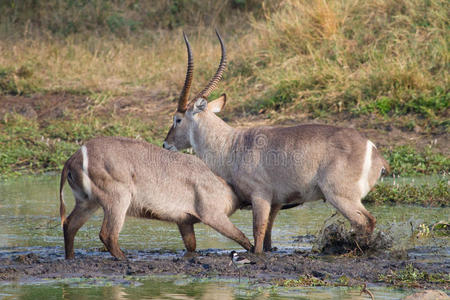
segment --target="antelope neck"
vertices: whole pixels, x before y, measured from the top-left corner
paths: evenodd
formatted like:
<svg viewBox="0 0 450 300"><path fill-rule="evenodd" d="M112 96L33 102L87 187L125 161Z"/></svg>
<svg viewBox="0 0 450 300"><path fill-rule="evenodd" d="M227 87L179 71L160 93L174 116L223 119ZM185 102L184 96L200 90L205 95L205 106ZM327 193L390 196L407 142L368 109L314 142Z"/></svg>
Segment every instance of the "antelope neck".
<svg viewBox="0 0 450 300"><path fill-rule="evenodd" d="M229 159L231 154L233 137L238 133L238 130L231 127L213 113L205 112L205 115L200 117L190 132L190 141L193 148L196 153L208 166L216 174L228 181L231 177L226 166L230 163Z"/></svg>

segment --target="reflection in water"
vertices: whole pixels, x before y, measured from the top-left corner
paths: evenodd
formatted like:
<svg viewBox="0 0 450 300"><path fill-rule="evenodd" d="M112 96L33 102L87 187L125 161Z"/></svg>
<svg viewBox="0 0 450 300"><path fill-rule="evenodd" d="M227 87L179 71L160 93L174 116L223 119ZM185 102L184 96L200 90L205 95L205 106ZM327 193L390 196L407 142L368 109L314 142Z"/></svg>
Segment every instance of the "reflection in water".
<svg viewBox="0 0 450 300"><path fill-rule="evenodd" d="M34 176L20 178L16 180L0 184L0 248L11 247L56 247L63 247L62 231L60 227L59 212L59 202L57 196L59 176ZM312 203L307 203L302 207L281 211L276 220L273 232L274 246L281 248L306 248L311 247L311 243L295 237L316 234L323 223L335 210L329 205L319 201ZM181 251L184 247L176 225L153 220L136 219L131 217L126 220L125 225L120 235L120 245L125 250L144 250ZM367 208L377 217L377 228L395 228L396 242L410 243L408 239L411 234L411 225L416 226L421 223L432 223L441 220L447 220L450 213L450 208L424 208L416 206L376 206ZM85 250L92 251L103 246L98 237L102 219L102 213L100 209L97 214L80 229L75 240L75 247L77 251ZM240 249L240 246L203 224L195 225L198 249ZM251 211L238 211L230 218L247 236L252 237ZM73 206L73 199L69 187L65 191L68 207Z"/></svg>
<svg viewBox="0 0 450 300"><path fill-rule="evenodd" d="M230 281L202 282L183 279L134 279L114 281L101 279L90 280L70 279L42 285L0 285L0 298L41 299L207 299L319 299L329 298L350 299L366 299L359 295L359 290L344 288L294 288L290 289L260 286L254 287L248 284L237 285ZM35 253L41 256L61 257L63 250L63 240L59 217L58 184L59 176L34 176L20 178L16 180L0 183L0 256L15 253ZM323 223L334 211L332 207L322 202L313 202L298 208L282 211L277 218L273 232L273 245L282 249L294 249L311 247L311 240L297 237L316 234ZM132 255L139 255L136 250L160 250L164 252L177 251L174 255L180 255L183 245L177 227L173 224L150 220L128 218L120 235L120 246ZM421 223L435 223L440 220L448 220L450 208L428 208L396 205L398 206L380 206L367 208L377 217L377 227L389 229L394 235L397 245L402 245L421 242L411 240L411 228ZM99 211L93 218L84 225L76 236L75 247L78 252L96 253L102 245L98 237L103 213ZM240 249L239 245L219 234L211 228L199 224L195 226L198 249ZM251 211L239 211L230 218L247 236L252 237ZM370 287L379 299L397 299L406 293L381 287ZM66 185L65 196L69 208L74 205L70 190ZM448 246L441 249L448 254Z"/></svg>
<svg viewBox="0 0 450 300"><path fill-rule="evenodd" d="M282 288L271 286L253 286L249 284L236 285L236 282L226 281L215 281L201 282L184 278L178 279L146 278L148 279L137 279L125 282L121 281L114 282L110 281L103 281L99 279L88 281L65 281L57 283L42 285L32 285L0 286L0 296L24 299L61 299L70 300L111 299L115 300L130 299L200 299L204 300L215 299L225 300L232 299L347 299L367 299L365 295L360 295L360 290L356 288L338 287L310 287ZM398 299L409 292L402 290L398 290L380 287L371 287L371 291L375 294L377 299Z"/></svg>

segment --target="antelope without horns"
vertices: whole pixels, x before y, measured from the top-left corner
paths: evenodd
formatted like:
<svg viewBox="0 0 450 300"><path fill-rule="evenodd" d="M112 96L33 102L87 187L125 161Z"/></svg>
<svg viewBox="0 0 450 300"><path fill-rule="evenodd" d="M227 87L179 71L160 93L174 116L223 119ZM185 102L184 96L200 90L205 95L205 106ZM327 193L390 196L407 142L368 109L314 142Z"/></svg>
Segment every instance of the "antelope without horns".
<svg viewBox="0 0 450 300"><path fill-rule="evenodd" d="M271 250L271 231L276 215L283 206L294 206L309 201L323 199L332 205L349 220L353 227L363 234L371 235L377 221L362 205L361 200L375 184L383 171L388 171L389 167L386 161L377 150L374 144L354 129L325 125L310 124L287 127L257 127L241 129L232 128L216 115L226 104L226 94L209 103L206 100L221 78L226 64L226 51L220 35L216 32L221 46L222 55L220 64L215 74L203 91L188 101L190 83L183 88L186 97L180 100L170 129L163 145L168 150L179 150L192 147L195 152L210 168L214 173L223 178L232 186L242 202L252 206L253 214L254 252L259 253ZM192 55L189 42L185 39L189 54L188 73L192 75L193 69Z"/></svg>
<svg viewBox="0 0 450 300"><path fill-rule="evenodd" d="M252 245L246 236L232 224L228 217L240 206L234 193L224 180L213 174L205 164L195 156L168 151L145 142L132 139L115 137L103 137L89 140L74 154L66 161L62 172L60 186L60 213L63 226L66 259L74 258L74 239L78 230L99 207L104 210L104 218L99 237L113 257L121 259L126 258L118 244L118 237L125 220L126 215L172 222L177 224L187 251L194 251L196 247L194 224L200 222L207 224L222 234L235 241L249 251ZM65 206L63 198L63 187L67 179L75 197L75 207L69 216L65 219Z"/></svg>

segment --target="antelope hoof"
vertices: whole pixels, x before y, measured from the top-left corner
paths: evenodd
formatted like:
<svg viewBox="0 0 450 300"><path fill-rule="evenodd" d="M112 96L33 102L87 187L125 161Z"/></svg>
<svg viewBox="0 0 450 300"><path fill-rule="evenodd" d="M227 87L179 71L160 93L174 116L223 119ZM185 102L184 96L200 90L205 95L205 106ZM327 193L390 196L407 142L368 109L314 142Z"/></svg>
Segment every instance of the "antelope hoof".
<svg viewBox="0 0 450 300"><path fill-rule="evenodd" d="M269 249L265 248L264 251L267 252L271 252L278 251L278 248L276 247L270 247Z"/></svg>
<svg viewBox="0 0 450 300"><path fill-rule="evenodd" d="M197 256L198 254L197 252L193 251L186 251L186 253L182 256L185 258L192 258Z"/></svg>
<svg viewBox="0 0 450 300"><path fill-rule="evenodd" d="M114 257L113 259L117 261L124 261L128 260L126 256L124 255L120 256L114 256Z"/></svg>
<svg viewBox="0 0 450 300"><path fill-rule="evenodd" d="M262 249L258 250L257 251L254 247L251 249L251 253L255 254L256 255L263 255L264 253L264 251Z"/></svg>

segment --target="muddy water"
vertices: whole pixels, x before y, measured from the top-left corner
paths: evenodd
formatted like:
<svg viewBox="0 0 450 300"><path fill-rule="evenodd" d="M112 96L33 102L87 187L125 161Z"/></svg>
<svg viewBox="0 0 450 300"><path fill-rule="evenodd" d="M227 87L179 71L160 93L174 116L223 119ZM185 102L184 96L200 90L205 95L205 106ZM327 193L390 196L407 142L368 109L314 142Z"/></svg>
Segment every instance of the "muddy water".
<svg viewBox="0 0 450 300"><path fill-rule="evenodd" d="M58 176L37 176L35 177L24 177L0 184L0 249L21 249L45 247L63 247L62 232L60 228L58 190ZM274 246L282 249L301 248L309 249L311 245L307 238L297 239L295 237L316 234L325 219L331 216L335 210L329 205L322 202L308 203L302 207L282 211L277 218L273 233ZM166 251L177 251L183 249L183 244L176 225L159 221L138 219L129 217L126 221L120 236L121 247L126 250L139 250L148 249ZM423 223L429 224L442 220L447 220L450 213L450 208L424 208L416 206L398 206L385 206L367 207L378 219L377 225L381 228L396 228L393 232L397 237L397 243L409 243L412 229L416 228L418 224ZM98 237L103 215L100 209L80 230L76 237L76 249L88 251L103 247ZM196 226L197 245L199 249L240 249L237 244L221 235L212 229L202 224ZM244 210L235 212L231 220L248 236L252 236L251 211ZM70 189L66 185L65 196L68 212L70 212L74 202Z"/></svg>
<svg viewBox="0 0 450 300"><path fill-rule="evenodd" d="M34 300L39 299L110 299L114 300L125 299L216 299L224 300L233 299L348 299L369 299L365 296L360 294L360 290L356 288L323 288L319 287L311 288L286 288L270 287L262 285L255 287L249 286L246 282L238 283L234 281L223 279L219 281L209 280L191 280L180 277L153 278L137 279L133 278L113 281L101 279L87 280L67 280L56 283L46 282L47 283L0 286L0 298L11 299L17 298ZM402 290L373 287L372 292L376 294L378 299L398 299L408 293Z"/></svg>
<svg viewBox="0 0 450 300"><path fill-rule="evenodd" d="M16 285L9 283L0 284L0 299L4 297L31 299L55 297L71 299L90 298L135 299L151 296L166 299L209 299L212 294L224 299L260 297L264 299L275 296L281 299L294 297L313 299L333 298L352 299L359 296L359 290L344 288L307 288L287 289L259 286L255 288L245 284L238 285L236 281L216 280L202 281L185 278L153 278L135 279L92 279L88 280L66 279L62 281L26 282ZM0 184L0 258L15 255L26 254L31 252L41 257L61 259L63 252L63 241L59 218L58 183L59 177L53 175L20 178ZM368 208L377 218L379 228L387 230L395 237L396 247L418 248L424 245L437 246L428 259L448 260L450 256L447 238L420 239L414 238L415 231L421 223L432 224L442 220L447 221L450 214L450 208L424 208L413 206L377 206ZM308 250L312 247L308 236L316 234L323 223L334 211L332 207L322 202L314 202L299 208L282 211L276 221L273 233L273 242L280 252L290 252L294 249ZM141 250L158 250L167 255L176 257L182 254L183 245L176 225L157 221L128 218L120 237L121 248L134 255L139 254ZM76 238L76 255L108 256L110 254L98 252L102 245L98 237L103 212L99 212L81 228ZM208 249L212 252L226 252L231 249L240 249L238 245L205 226L199 223L196 227L197 245L199 249ZM247 236L252 237L251 211L239 211L232 216L232 220ZM381 298L394 299L405 292L374 286L373 288ZM68 187L65 192L69 212L73 205L73 198ZM425 256L428 254L418 251L417 255Z"/></svg>

